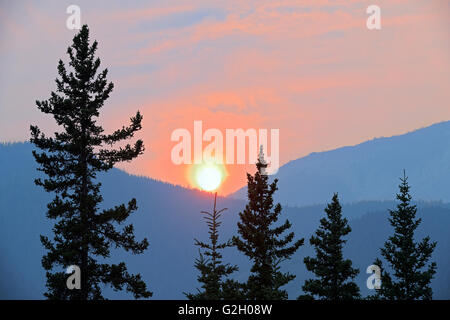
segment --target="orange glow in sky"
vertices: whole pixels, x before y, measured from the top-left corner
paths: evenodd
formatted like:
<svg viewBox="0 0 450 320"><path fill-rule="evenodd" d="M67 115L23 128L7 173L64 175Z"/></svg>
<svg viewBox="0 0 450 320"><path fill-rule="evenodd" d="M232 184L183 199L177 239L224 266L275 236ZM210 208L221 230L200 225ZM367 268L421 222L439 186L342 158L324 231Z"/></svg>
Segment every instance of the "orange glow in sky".
<svg viewBox="0 0 450 320"><path fill-rule="evenodd" d="M448 80L450 76L450 29L448 25L450 10L447 0L428 1L400 0L381 1L381 30L368 30L366 26L368 2L364 0L308 1L286 0L239 0L221 1L191 0L139 2L131 0L109 5L99 5L92 1L80 0L76 2L82 10L82 23L89 24L91 40L97 39L102 69L109 68L108 80L114 83L114 90L102 109L99 121L109 133L129 123L129 119L139 110L143 115L143 128L136 136L144 141L146 149L142 156L119 167L128 172L191 188L213 188L218 179L195 176L199 165L175 164L171 161L171 150L176 143L171 141L171 132L184 127L192 133L194 120L203 121L203 130L214 128L223 132L227 129L279 129L280 165L308 154L356 144L378 137L399 134L450 119ZM55 85L58 59L67 60L66 50L77 30L67 30L65 23L67 16L64 6L57 6L51 1L38 2L12 1L3 4L8 10L0 11L0 68L7 77L0 77L0 141L29 141L29 123L35 123L49 133L57 130L54 121L39 111L33 102L48 98ZM246 172L254 174L255 165L226 164L217 191L222 196L235 191L246 184Z"/></svg>

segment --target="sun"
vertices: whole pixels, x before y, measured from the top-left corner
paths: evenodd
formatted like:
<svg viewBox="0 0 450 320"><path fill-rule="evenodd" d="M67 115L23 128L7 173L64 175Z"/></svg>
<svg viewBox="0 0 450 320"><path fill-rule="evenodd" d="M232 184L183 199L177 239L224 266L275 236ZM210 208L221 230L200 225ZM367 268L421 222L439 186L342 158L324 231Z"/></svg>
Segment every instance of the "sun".
<svg viewBox="0 0 450 320"><path fill-rule="evenodd" d="M195 173L195 180L198 186L202 189L206 191L214 191L219 187L222 182L224 177L221 168L216 165L212 164L203 164Z"/></svg>

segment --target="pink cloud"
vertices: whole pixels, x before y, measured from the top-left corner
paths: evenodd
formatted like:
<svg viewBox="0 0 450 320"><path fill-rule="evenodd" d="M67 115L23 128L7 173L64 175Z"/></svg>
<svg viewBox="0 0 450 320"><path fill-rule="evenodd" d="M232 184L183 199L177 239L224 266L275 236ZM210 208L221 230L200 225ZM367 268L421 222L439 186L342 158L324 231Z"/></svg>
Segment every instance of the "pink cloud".
<svg viewBox="0 0 450 320"><path fill-rule="evenodd" d="M88 1L80 3L94 38L99 40L102 63L110 69L110 78L117 86L104 111L104 125L110 130L125 123L135 110L140 109L144 115L144 127L141 137L146 141L147 151L143 158L124 167L129 171L184 185L187 167L173 165L170 161L170 133L177 128L191 128L194 120L203 120L205 126L217 128L280 128L281 163L309 153L356 143L378 136L396 134L450 118L448 80L450 79L448 9L444 2L412 1L381 1L382 15L382 31L369 31L366 27L366 1L241 1L236 0L212 4L208 1L178 1L170 5L153 4L140 9L130 7L120 8L90 9ZM56 26L64 23L64 13L57 17L33 7L28 24L15 25L13 20L8 20L2 35L14 36L21 39L11 43L7 50L23 54L8 56L6 68L15 63L18 73L34 68L29 61L39 61L41 67L50 70L45 76L46 81L55 76L56 58L48 58L49 52L56 57L64 52L72 33ZM30 119L38 121L40 115L27 110L35 99L47 96L50 89L41 84L43 92L37 97L36 83L42 83L43 73L30 74L27 78L33 85L10 81L0 96L0 105L7 106L6 116L0 118L0 136L25 139L26 129L14 132L15 128L26 128ZM193 12L206 8L224 13L222 18L206 17L189 24L154 30L145 23ZM245 182L245 170L252 171L248 166L228 167L230 175L222 191L231 192ZM28 122L16 123L18 110L28 115ZM42 38L36 39L30 31L42 27ZM12 104L19 91L24 93Z"/></svg>

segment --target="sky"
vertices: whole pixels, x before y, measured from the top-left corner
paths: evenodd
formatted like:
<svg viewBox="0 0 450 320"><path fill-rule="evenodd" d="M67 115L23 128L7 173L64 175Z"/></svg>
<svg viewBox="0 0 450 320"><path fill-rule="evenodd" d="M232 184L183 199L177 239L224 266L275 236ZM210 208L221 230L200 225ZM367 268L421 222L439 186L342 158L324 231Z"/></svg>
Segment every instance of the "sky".
<svg viewBox="0 0 450 320"><path fill-rule="evenodd" d="M367 1L347 0L283 1L241 0L219 1L0 1L0 142L28 141L30 124L36 124L49 134L57 129L52 119L36 110L35 101L47 99L55 88L57 60L67 61L66 51L77 31L66 28L67 6L75 4L81 8L81 24L88 24L92 38L99 42L98 55L116 87L101 112L100 121L108 132L126 125L138 109L144 115L143 130L136 136L143 139L146 147L144 155L130 163L118 166L128 172L188 187L197 187L189 177L191 166L175 165L171 159L171 151L176 143L170 140L173 130L184 128L193 133L194 120L202 121L203 129L216 128L225 134L225 129L279 129L280 165L308 154L359 143L377 137L399 134L450 119L450 2L446 0L406 0ZM226 165L227 176L219 190L222 195L232 192L246 184L246 172L255 172L252 165ZM381 8L381 30L368 30L366 8L374 3Z"/></svg>

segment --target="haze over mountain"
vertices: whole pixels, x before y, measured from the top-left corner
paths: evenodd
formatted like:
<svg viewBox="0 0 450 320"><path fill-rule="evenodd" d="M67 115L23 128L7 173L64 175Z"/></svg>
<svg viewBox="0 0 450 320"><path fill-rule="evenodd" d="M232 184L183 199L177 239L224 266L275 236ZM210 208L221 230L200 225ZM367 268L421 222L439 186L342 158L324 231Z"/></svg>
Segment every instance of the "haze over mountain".
<svg viewBox="0 0 450 320"><path fill-rule="evenodd" d="M147 178L132 176L115 168L107 174L101 177L105 208L125 202L135 196L139 209L129 220L135 225L137 239L148 238L150 243L149 250L142 255L135 256L119 251L113 251L111 259L115 261L126 261L131 272L139 272L148 283L156 299L184 299L183 292L194 292L198 285L196 279L197 273L193 266L198 250L194 245L193 237L206 240L207 229L199 211L210 210L212 205L212 195L175 186ZM31 154L32 145L25 143L0 145L0 298L17 299L42 299L45 288L45 273L41 265L41 258L44 252L39 239L40 234L50 235L52 222L45 217L46 205L52 198L32 182L39 174ZM361 271L356 281L364 295L371 293L366 288L367 275L365 270L379 254L379 247L392 231L387 220L387 209L395 207L393 201L366 201L358 203L343 205L344 215L348 217L353 230L348 239L345 253ZM418 231L418 236L430 235L438 244L432 259L438 263L438 271L432 283L435 298L450 298L450 237L448 230L450 223L450 205L441 203L419 203L419 215L424 220ZM286 287L292 300L301 293L301 285L308 276L303 263L303 257L313 253L308 241L310 236L318 226L318 221L324 214L322 204L301 208L284 207L281 219L289 218L297 237L305 237L305 244L293 258L284 264L284 268L297 275L296 279ZM223 240L236 234L238 215L246 201L219 197L218 206L228 208L223 217L220 236ZM225 251L225 259L242 267L235 277L243 281L248 275L249 264L243 256L234 249ZM106 297L111 298L132 298L127 294L107 291ZM392 191L396 191L397 180L393 179ZM417 187L413 184L413 193ZM388 197L394 199L394 193Z"/></svg>
<svg viewBox="0 0 450 320"><path fill-rule="evenodd" d="M342 147L334 150L316 153L291 161L280 168L278 173L271 178L279 178L279 190L274 198L281 203L293 206L302 206L323 203L329 200L330 196L333 192L339 191L342 201L347 203L368 200L392 200L400 177L405 169L410 182L413 186L413 197L418 199L450 202L450 120L404 134L386 138L378 138L353 146ZM246 196L246 186L230 196L244 200Z"/></svg>

